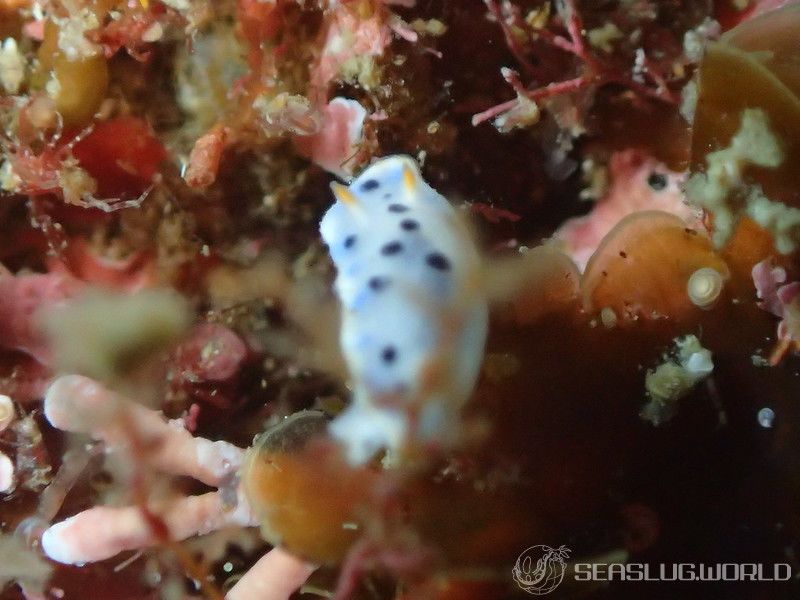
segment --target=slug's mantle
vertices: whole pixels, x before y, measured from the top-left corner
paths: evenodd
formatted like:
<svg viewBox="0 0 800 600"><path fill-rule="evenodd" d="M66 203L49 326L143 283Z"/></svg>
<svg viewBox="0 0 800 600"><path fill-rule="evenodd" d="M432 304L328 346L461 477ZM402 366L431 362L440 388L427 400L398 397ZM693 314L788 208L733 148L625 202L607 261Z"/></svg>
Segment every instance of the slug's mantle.
<svg viewBox="0 0 800 600"><path fill-rule="evenodd" d="M455 439L459 410L472 390L480 366L487 329L487 302L477 283L480 261L474 243L451 205L422 179L415 161L405 156L390 156L371 165L348 187L335 183L331 186L337 200L322 219L320 231L338 271L335 287L343 312L340 341L356 388L352 405L332 423L332 433L347 446L350 462L362 463L383 447L395 452L412 440L423 444L450 443Z"/></svg>

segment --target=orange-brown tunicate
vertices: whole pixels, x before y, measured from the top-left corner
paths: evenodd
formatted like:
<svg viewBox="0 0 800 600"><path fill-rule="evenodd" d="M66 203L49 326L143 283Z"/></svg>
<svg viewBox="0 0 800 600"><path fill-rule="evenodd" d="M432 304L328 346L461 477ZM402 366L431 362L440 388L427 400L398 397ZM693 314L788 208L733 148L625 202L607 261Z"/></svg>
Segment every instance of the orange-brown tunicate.
<svg viewBox="0 0 800 600"><path fill-rule="evenodd" d="M304 411L291 416L259 437L248 452L242 471L243 486L248 502L257 516L265 539L317 564L341 564L358 544L376 560L388 554L406 557L411 565L422 556L437 561L424 567L429 571L468 566L490 567L504 564L514 558L526 541L543 535L543 526L529 500L531 491L528 486L504 486L494 490L482 479L442 477L439 470L420 470L411 465L382 470L373 465L353 467L346 462L342 448L325 436L328 420L321 412Z"/></svg>
<svg viewBox="0 0 800 600"><path fill-rule="evenodd" d="M699 68L698 95L693 130L691 171L702 172L705 168L706 155L727 147L741 126L742 116L746 109L760 109L765 113L772 133L778 137L782 147L783 159L777 167L769 168L750 166L745 173L746 182L758 184L769 199L793 206L800 206L800 170L796 167L800 159L800 70L797 66L800 59L800 5L795 4L745 22L728 32L717 43L710 43Z"/></svg>
<svg viewBox="0 0 800 600"><path fill-rule="evenodd" d="M704 233L687 227L683 221L671 214L654 211L646 211L627 216L608 234L587 265L582 284L584 307L590 314L611 308L618 319L653 318L671 318L680 320L698 309L687 292L689 279L700 269L710 268L716 271L723 280L729 277L729 268L714 250L710 240Z"/></svg>
<svg viewBox="0 0 800 600"><path fill-rule="evenodd" d="M773 240L771 235L749 218L743 218L734 231L732 236L721 250L721 254L731 271L731 284L737 288L737 293L752 295L752 280L751 273L754 266L758 263L776 254Z"/></svg>
<svg viewBox="0 0 800 600"><path fill-rule="evenodd" d="M364 504L370 496L369 492L378 479L376 473L368 467L350 468L332 444L322 441L328 421L321 412L305 411L289 417L257 438L247 455L243 469L243 484L249 503L259 518L265 539L275 545L281 545L303 557L322 564L338 563L363 531Z"/></svg>
<svg viewBox="0 0 800 600"><path fill-rule="evenodd" d="M107 61L101 49L90 55L83 55L68 57L58 44L59 28L53 21L47 21L44 39L38 51L40 83L45 86L63 120L64 125L68 127L83 127L89 123L105 97L109 79Z"/></svg>

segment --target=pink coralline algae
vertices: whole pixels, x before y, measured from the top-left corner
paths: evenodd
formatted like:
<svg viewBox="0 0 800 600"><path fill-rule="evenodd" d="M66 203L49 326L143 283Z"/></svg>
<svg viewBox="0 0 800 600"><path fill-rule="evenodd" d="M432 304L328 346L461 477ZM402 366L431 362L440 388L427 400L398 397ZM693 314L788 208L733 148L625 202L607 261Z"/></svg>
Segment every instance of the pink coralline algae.
<svg viewBox="0 0 800 600"><path fill-rule="evenodd" d="M55 307L63 304L70 298L75 296L83 286L77 279L62 273L13 275L7 273L0 275L0 295L3 299L0 309L0 337L3 347L24 352L37 359L40 363L47 364L50 360L48 345L36 319L37 313L44 307Z"/></svg>
<svg viewBox="0 0 800 600"><path fill-rule="evenodd" d="M790 349L800 350L800 281L787 282L787 272L783 267L775 265L771 259L767 259L753 266L752 277L757 293L760 307L781 319L777 328L778 343L770 358L771 364L777 364Z"/></svg>
<svg viewBox="0 0 800 600"><path fill-rule="evenodd" d="M194 380L209 381L224 381L234 376L238 371L247 354L247 348L243 341L230 329L222 325L211 323L197 325L177 351L178 362L183 365L187 371L191 371L190 377Z"/></svg>
<svg viewBox="0 0 800 600"><path fill-rule="evenodd" d="M637 150L626 150L612 155L608 166L610 183L607 191L599 200L588 215L568 220L559 228L554 237L564 243L568 253L582 270L603 239L616 224L626 216L640 211L657 210L676 215L692 226L699 225L699 213L686 204L680 186L682 175L670 170L663 164Z"/></svg>
<svg viewBox="0 0 800 600"><path fill-rule="evenodd" d="M186 339L175 350L171 366L171 384L173 390L186 392L191 398L199 402L224 408L232 406L238 396L236 386L231 383L239 373L248 357L249 350L244 341L231 329L216 323L203 323L191 329ZM190 409L185 420L189 429L193 429L192 423L196 421L201 408L195 403Z"/></svg>
<svg viewBox="0 0 800 600"><path fill-rule="evenodd" d="M21 351L33 357L44 366L50 363L50 355L48 345L40 326L38 315L41 310L56 308L63 305L90 286L96 286L128 292L133 292L154 285L155 277L151 262L143 255L135 255L119 260L102 258L91 252L83 241L76 240L71 242L63 257L51 257L49 261L50 271L46 273L26 273L14 275L7 271L0 272L0 295L4 300L0 307L0 345L7 349Z"/></svg>
<svg viewBox="0 0 800 600"><path fill-rule="evenodd" d="M357 58L362 59L381 56L392 40L392 31L389 26L390 12L379 2L375 2L371 16L362 17L353 2L340 2L331 8L322 37L321 51L318 60L312 67L310 78L310 84L315 96L312 100L318 101L327 97L328 86L339 77L340 71L347 61Z"/></svg>
<svg viewBox="0 0 800 600"><path fill-rule="evenodd" d="M358 161L359 146L362 141L364 122L368 114L358 101L338 97L333 99L323 108L322 123L319 131L309 136L295 136L295 144L301 154L307 157L327 171L342 177L352 175L353 168Z"/></svg>

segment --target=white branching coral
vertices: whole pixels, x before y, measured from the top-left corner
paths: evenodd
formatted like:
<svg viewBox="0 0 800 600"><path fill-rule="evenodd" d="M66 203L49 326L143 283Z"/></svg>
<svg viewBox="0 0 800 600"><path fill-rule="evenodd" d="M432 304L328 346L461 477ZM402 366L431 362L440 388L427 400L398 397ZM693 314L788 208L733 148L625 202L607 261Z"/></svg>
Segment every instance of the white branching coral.
<svg viewBox="0 0 800 600"><path fill-rule="evenodd" d="M714 367L710 351L702 346L696 336L690 335L675 340L675 350L664 357L664 361L654 369L647 372L645 386L649 401L643 408L640 414L641 418L657 426L670 419L676 413L678 401L687 394L700 382L710 375Z"/></svg>
<svg viewBox="0 0 800 600"><path fill-rule="evenodd" d="M754 193L744 180L745 169L749 166L776 168L784 161L784 153L778 139L771 130L766 113L759 109L746 109L742 114L740 129L733 137L728 147L706 155L707 168L705 173L696 173L689 178L686 185L686 193L690 201L712 213L714 217L713 241L718 246L724 245L732 233L739 216L739 203L744 202L747 213L756 213L762 223L774 223L773 212L765 209L765 201L770 202L760 193ZM788 247L785 240L783 246Z"/></svg>
<svg viewBox="0 0 800 600"><path fill-rule="evenodd" d="M57 429L86 434L105 444L109 452L137 452L136 460L163 473L192 477L217 490L197 496L180 496L141 506L96 506L49 527L43 534L42 547L47 556L59 562L73 564L103 560L123 551L153 546L166 541L153 526L154 520L162 525L169 540L176 541L230 527L253 527L258 524L237 482L236 474L243 456L241 449L226 442L193 437L184 429L168 422L157 412L117 395L90 379L77 376L66 376L56 380L47 393L44 407L47 418ZM279 549L272 549L226 594L229 600L256 598L286 599L300 587L315 567Z"/></svg>
<svg viewBox="0 0 800 600"><path fill-rule="evenodd" d="M14 464L10 457L4 453L0 451L0 493L6 493L13 490L15 483L15 469Z"/></svg>
<svg viewBox="0 0 800 600"><path fill-rule="evenodd" d="M15 420L16 416L15 408L12 400L9 396L0 394L0 432L4 431Z"/></svg>
<svg viewBox="0 0 800 600"><path fill-rule="evenodd" d="M14 464L10 457L3 452L0 452L0 493L5 493L13 489L15 482L15 469ZM7 429L16 418L16 413L13 401L9 396L4 395L0 395L0 433Z"/></svg>

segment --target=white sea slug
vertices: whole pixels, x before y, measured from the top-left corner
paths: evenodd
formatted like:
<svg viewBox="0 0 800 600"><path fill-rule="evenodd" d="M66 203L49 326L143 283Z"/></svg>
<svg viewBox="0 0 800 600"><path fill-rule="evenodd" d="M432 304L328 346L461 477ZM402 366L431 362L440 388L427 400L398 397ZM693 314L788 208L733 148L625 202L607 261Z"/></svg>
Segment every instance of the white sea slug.
<svg viewBox="0 0 800 600"><path fill-rule="evenodd" d="M343 308L340 341L353 381L354 393L352 403L331 425L332 434L345 445L350 463L361 464L383 448L393 454L410 445L418 447L447 446L455 441L458 431L460 410L472 391L482 360L487 328L487 303L481 284L481 260L467 228L450 203L423 180L414 160L406 156L391 156L374 163L347 187L336 183L331 185L337 201L323 217L320 230L338 272L335 287Z"/></svg>

